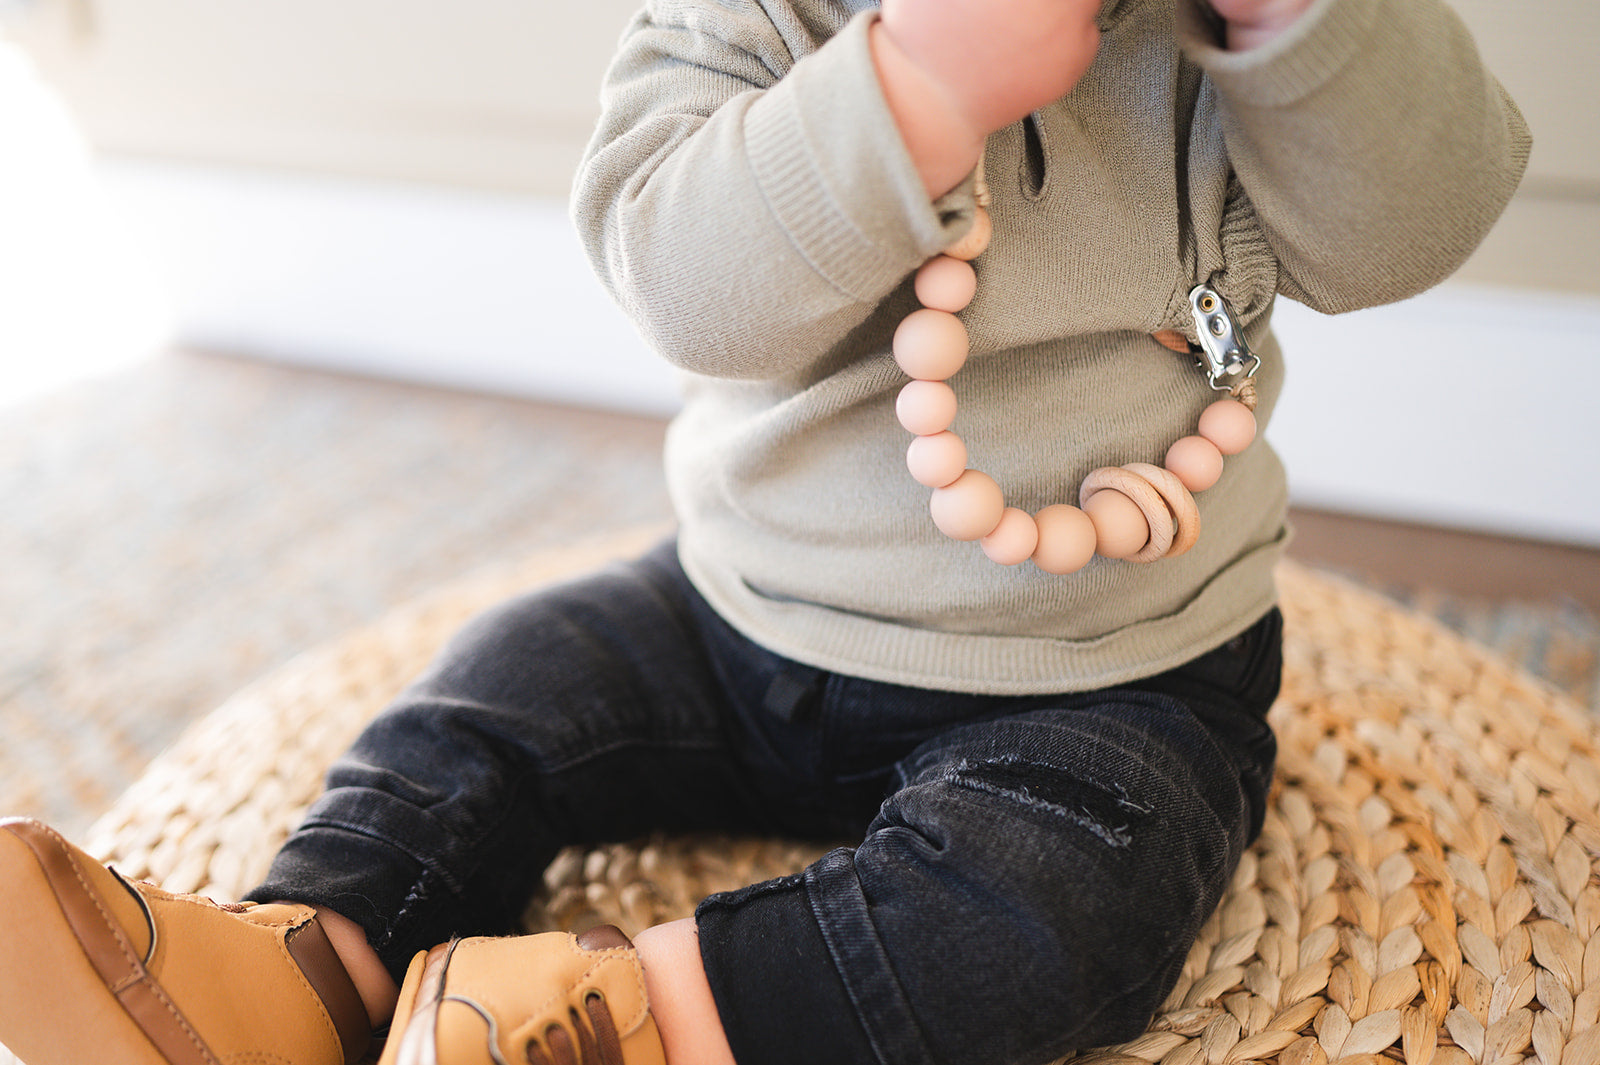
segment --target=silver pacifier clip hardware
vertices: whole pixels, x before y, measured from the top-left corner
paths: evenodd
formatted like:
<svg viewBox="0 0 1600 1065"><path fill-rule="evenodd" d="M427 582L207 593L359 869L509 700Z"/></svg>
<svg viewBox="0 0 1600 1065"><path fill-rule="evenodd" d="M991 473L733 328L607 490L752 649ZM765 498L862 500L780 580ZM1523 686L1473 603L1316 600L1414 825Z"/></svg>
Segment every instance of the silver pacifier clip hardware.
<svg viewBox="0 0 1600 1065"><path fill-rule="evenodd" d="M1194 287L1188 295L1199 348L1199 363L1205 370L1211 386L1214 390L1237 393L1259 368L1261 361L1249 348L1243 332L1231 308L1216 289L1207 282Z"/></svg>

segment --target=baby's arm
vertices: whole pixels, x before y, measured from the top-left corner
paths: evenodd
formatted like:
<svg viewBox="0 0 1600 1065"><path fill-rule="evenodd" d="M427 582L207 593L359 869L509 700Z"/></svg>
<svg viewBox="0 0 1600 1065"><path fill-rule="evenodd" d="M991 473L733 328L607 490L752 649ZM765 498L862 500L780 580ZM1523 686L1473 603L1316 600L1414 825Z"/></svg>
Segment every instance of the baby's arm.
<svg viewBox="0 0 1600 1065"><path fill-rule="evenodd" d="M851 18L840 4L786 5L775 0L651 0L629 28L606 79L601 120L578 174L573 197L574 220L598 273L658 352L679 365L709 375L755 379L802 378L920 264L970 226L972 195L960 189L935 203L901 139L875 70L868 34L875 14Z"/></svg>
<svg viewBox="0 0 1600 1065"><path fill-rule="evenodd" d="M1530 138L1515 105L1482 66L1472 39L1458 18L1439 0L1318 0L1255 48L1223 49L1205 18L1200 0L1179 0L1180 30L1188 53L1204 67L1217 91L1217 109L1229 158L1281 265L1280 291L1323 312L1335 313L1407 298L1446 279L1479 244L1515 189L1526 162ZM1210 7L1224 16L1252 5L1265 12L1272 0L1212 0ZM1237 42L1232 22L1224 32L1229 46Z"/></svg>
<svg viewBox="0 0 1600 1065"><path fill-rule="evenodd" d="M577 225L599 273L657 350L679 365L711 375L765 379L800 373L847 336L920 263L960 235L969 223L972 197L957 186L976 164L985 136L1063 94L1095 55L1098 0L889 0L878 17L862 16L841 27L805 23L839 8L734 0L711 3L653 0L630 28L606 81L602 120L578 175L572 206Z"/></svg>

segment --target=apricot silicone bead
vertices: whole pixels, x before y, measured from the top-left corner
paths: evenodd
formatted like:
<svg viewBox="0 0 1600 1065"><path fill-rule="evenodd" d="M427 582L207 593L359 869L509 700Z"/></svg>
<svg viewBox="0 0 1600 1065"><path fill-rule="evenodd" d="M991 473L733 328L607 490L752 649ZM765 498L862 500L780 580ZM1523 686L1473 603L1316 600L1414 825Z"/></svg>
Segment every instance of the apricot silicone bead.
<svg viewBox="0 0 1600 1065"><path fill-rule="evenodd" d="M1256 420L1249 408L1235 399L1222 399L1211 404L1202 412L1198 425L1198 434L1213 443L1224 456L1233 455L1243 451L1254 439L1256 432Z"/></svg>
<svg viewBox="0 0 1600 1065"><path fill-rule="evenodd" d="M999 522L995 529L980 540L980 547L991 560L1001 565L1017 565L1033 556L1039 541L1039 530L1032 516L1019 508L1007 507L1003 511Z"/></svg>
<svg viewBox="0 0 1600 1065"><path fill-rule="evenodd" d="M953 483L934 490L930 503L930 512L937 528L948 537L960 541L976 541L996 530L1005 508L1002 491L993 479L978 470L968 469Z"/></svg>
<svg viewBox="0 0 1600 1065"><path fill-rule="evenodd" d="M966 308L975 295L977 282L975 271L969 262L947 255L939 255L927 261L915 274L914 291L918 301L926 307L955 314Z"/></svg>
<svg viewBox="0 0 1600 1065"><path fill-rule="evenodd" d="M1200 436L1192 435L1178 439L1169 449L1164 459L1164 466L1177 476L1190 492L1200 492L1210 488L1220 479L1224 466L1224 459L1221 451L1210 441Z"/></svg>
<svg viewBox="0 0 1600 1065"><path fill-rule="evenodd" d="M1067 504L1054 504L1041 509L1034 517L1038 532L1038 544L1032 557L1034 565L1050 574L1065 575L1082 569L1094 556L1097 542L1097 532L1089 516L1077 507Z"/></svg>
<svg viewBox="0 0 1600 1065"><path fill-rule="evenodd" d="M919 436L936 434L948 429L954 421L957 410L957 398L952 388L941 381L913 380L901 389L896 402L896 416L904 428Z"/></svg>
<svg viewBox="0 0 1600 1065"><path fill-rule="evenodd" d="M992 221L987 210L981 207L975 209L973 225L964 236L946 248L943 254L965 261L969 261L981 255L988 247L992 234Z"/></svg>
<svg viewBox="0 0 1600 1065"><path fill-rule="evenodd" d="M896 329L892 343L895 361L908 376L919 380L943 381L954 375L966 361L970 349L966 327L955 314L941 310L923 308L909 314Z"/></svg>
<svg viewBox="0 0 1600 1065"><path fill-rule="evenodd" d="M907 467L916 481L928 487L938 488L953 483L965 469L968 459L968 452L964 442L954 432L944 431L935 434L915 437L907 448Z"/></svg>
<svg viewBox="0 0 1600 1065"><path fill-rule="evenodd" d="M1139 506L1127 496L1113 489L1104 489L1089 496L1083 503L1082 508L1093 524L1096 534L1096 552L1110 559L1127 559L1139 553L1149 540L1149 526Z"/></svg>

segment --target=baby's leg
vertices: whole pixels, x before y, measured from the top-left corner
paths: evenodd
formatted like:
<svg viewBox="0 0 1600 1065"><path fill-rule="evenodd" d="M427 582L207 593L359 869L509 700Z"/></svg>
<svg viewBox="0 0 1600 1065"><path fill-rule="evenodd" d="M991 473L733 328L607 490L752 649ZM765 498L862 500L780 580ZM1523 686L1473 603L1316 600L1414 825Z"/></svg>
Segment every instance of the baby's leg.
<svg viewBox="0 0 1600 1065"><path fill-rule="evenodd" d="M761 831L775 827L753 812L747 774L729 766L722 681L715 676L670 545L647 559L508 604L470 624L421 680L380 717L330 773L329 786L252 899L297 904L226 907L125 882L55 834L33 822L0 822L0 946L10 964L0 985L0 1040L22 1046L42 1065L76 1065L83 1060L188 1061L182 1046L211 1047L219 1058L329 1063L354 1057L393 1007L394 985L413 955L459 935L512 933L545 865L561 845L630 838L656 828Z"/></svg>
<svg viewBox="0 0 1600 1065"><path fill-rule="evenodd" d="M1193 704L1156 691L1125 690L950 731L923 745L900 764L900 783L856 850L837 850L800 875L706 901L697 915L706 971L735 1058L769 1065L821 1061L1037 1061L1133 1037L1142 1031L1179 974L1192 941L1218 901L1263 804L1273 747L1263 717L1276 682L1245 685L1266 695L1254 705L1212 691Z"/></svg>
<svg viewBox="0 0 1600 1065"><path fill-rule="evenodd" d="M374 953L391 979L358 981L375 1016L393 1005L393 988L414 955L454 936L513 934L545 867L561 847L631 838L653 830L760 830L740 776L728 757L721 682L713 675L669 544L646 559L505 604L469 624L425 674L368 728L328 774L327 789L279 855L253 899L294 900L343 916L329 922L355 973L370 972Z"/></svg>
<svg viewBox="0 0 1600 1065"><path fill-rule="evenodd" d="M392 1015L400 988L377 953L371 946L363 929L353 921L326 907L315 907L317 918L358 993L370 1024L375 1030L384 1026Z"/></svg>
<svg viewBox="0 0 1600 1065"><path fill-rule="evenodd" d="M688 918L649 928L633 938L642 961L651 1010L660 1033L668 1065L735 1065L702 964L694 919Z"/></svg>
<svg viewBox="0 0 1600 1065"><path fill-rule="evenodd" d="M695 924L691 917L644 929L633 941L641 961L648 1004L658 1030L668 1065L735 1065L701 961ZM332 911L324 911L318 916L362 996L374 1027L383 1024L393 1012L399 989L358 926Z"/></svg>

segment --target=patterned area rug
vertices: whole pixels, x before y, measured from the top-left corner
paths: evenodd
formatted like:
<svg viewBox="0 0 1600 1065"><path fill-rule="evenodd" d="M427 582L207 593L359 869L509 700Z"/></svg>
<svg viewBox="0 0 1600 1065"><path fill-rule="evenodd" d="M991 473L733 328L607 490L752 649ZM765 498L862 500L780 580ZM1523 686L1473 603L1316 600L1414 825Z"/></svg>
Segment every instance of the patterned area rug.
<svg viewBox="0 0 1600 1065"><path fill-rule="evenodd" d="M464 572L599 531L665 521L669 512L659 458L663 427L656 420L591 415L549 406L357 380L214 357L171 355L0 413L0 791L0 813L40 816L72 832L83 829L188 724L248 682L305 649L317 646Z"/></svg>
<svg viewBox="0 0 1600 1065"><path fill-rule="evenodd" d="M270 669L464 573L581 537L668 520L669 510L659 460L660 422L324 375L242 361L176 353L0 414L0 813L38 815L77 835L191 722ZM1381 589L1444 621L1593 707L1600 707L1600 621L1576 604L1463 600L1433 592Z"/></svg>

